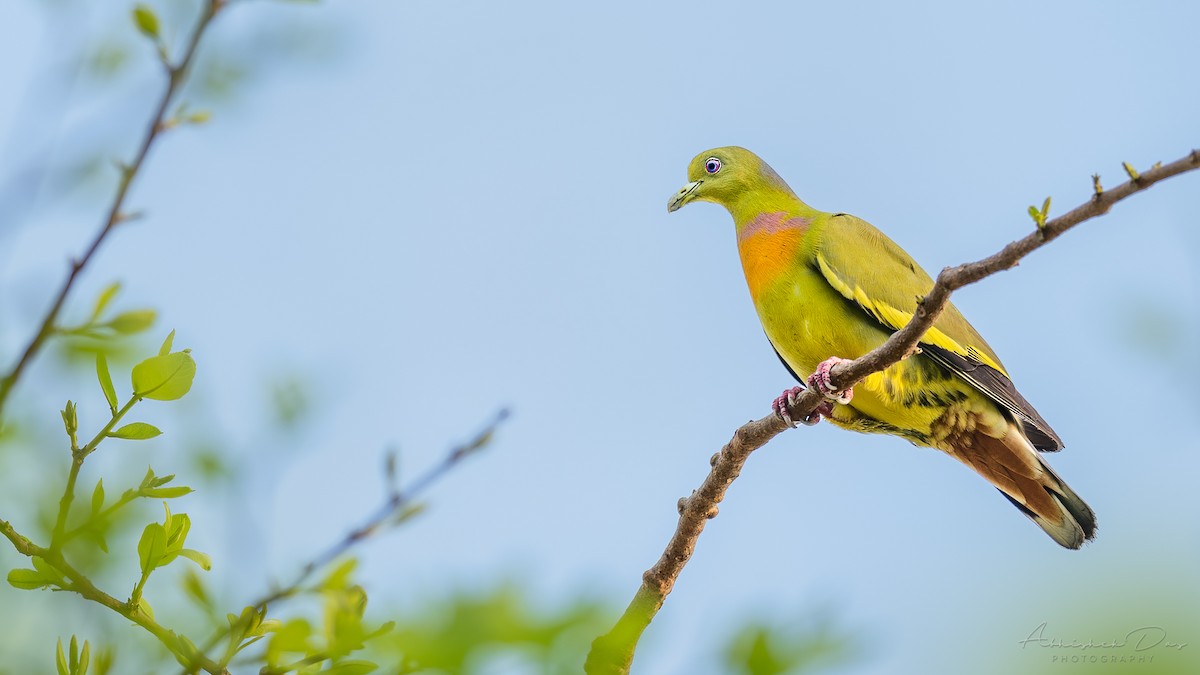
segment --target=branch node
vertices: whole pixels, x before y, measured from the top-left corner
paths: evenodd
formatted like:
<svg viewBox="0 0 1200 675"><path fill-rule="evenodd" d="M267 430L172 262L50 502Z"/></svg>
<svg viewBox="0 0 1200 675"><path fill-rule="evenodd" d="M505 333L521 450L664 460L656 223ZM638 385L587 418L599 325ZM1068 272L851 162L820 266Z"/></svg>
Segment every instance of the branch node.
<svg viewBox="0 0 1200 675"><path fill-rule="evenodd" d="M711 467L712 465L714 468L719 461L722 453L718 451L711 456L709 462Z"/></svg>
<svg viewBox="0 0 1200 675"><path fill-rule="evenodd" d="M689 499L688 497L680 497L677 502L677 509L678 513L682 516L686 509Z"/></svg>

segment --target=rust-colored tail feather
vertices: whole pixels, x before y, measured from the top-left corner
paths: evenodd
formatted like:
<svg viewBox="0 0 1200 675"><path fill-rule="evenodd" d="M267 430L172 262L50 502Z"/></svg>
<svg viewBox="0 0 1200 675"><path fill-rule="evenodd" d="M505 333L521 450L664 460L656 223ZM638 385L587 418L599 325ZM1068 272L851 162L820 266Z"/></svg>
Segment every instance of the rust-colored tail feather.
<svg viewBox="0 0 1200 675"><path fill-rule="evenodd" d="M994 485L1004 496L1062 546L1077 550L1095 535L1096 525L1094 512L1070 487L1065 484L1041 457L1030 442L1016 425L1010 424L1004 438L995 438L978 430L955 439L950 452Z"/></svg>

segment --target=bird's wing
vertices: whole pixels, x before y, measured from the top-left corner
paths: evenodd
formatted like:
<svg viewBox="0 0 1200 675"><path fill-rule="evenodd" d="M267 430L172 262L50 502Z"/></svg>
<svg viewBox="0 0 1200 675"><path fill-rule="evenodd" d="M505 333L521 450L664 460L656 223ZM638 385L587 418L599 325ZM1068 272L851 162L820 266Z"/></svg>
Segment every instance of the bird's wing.
<svg viewBox="0 0 1200 675"><path fill-rule="evenodd" d="M844 213L829 217L816 241L812 263L832 287L878 322L893 331L902 328L912 318L918 302L933 286L933 280L906 252L876 228L861 219ZM1064 445L1049 425L1014 387L999 359L979 334L954 306L950 303L920 342L923 353L1014 414L1020 420L1033 446L1046 451L1058 450Z"/></svg>

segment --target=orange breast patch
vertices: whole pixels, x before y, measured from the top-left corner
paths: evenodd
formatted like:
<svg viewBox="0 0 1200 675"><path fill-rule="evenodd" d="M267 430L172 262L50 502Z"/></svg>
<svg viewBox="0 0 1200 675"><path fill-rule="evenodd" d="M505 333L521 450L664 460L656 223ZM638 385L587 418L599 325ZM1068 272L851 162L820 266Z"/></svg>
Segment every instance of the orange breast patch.
<svg viewBox="0 0 1200 675"><path fill-rule="evenodd" d="M738 231L738 244L739 254L752 298L757 300L765 289L783 275L789 274L793 268L797 253L810 220L806 218L788 217L786 213L778 212L758 215Z"/></svg>

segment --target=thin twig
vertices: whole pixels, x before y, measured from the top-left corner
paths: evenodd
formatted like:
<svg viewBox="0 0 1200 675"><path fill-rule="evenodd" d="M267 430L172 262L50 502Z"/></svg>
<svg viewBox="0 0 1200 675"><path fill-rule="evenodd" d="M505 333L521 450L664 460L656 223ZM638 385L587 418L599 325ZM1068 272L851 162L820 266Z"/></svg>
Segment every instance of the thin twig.
<svg viewBox="0 0 1200 675"><path fill-rule="evenodd" d="M72 461L63 495L60 500L56 522L52 532L50 549L56 552L60 551L65 541L66 527L67 520L74 497L75 486L82 466L87 456L96 450L100 442L104 440L120 420L142 399L135 395L119 410L113 414L104 427L95 435L91 441L82 448L72 450Z"/></svg>
<svg viewBox="0 0 1200 675"><path fill-rule="evenodd" d="M489 423L470 440L451 449L441 461L418 478L406 490L400 491L389 485L386 502L360 526L350 531L336 543L309 560L290 584L273 590L248 605L260 613L265 613L269 604L297 595L312 575L363 542L377 534L386 527L397 525L408 518L411 509L416 507L414 500L469 456L484 448L492 439L497 429L509 416L508 409L501 409ZM232 625L215 633L198 653L203 657L236 629L237 625ZM189 663L184 666L184 673L190 673L195 664Z"/></svg>
<svg viewBox="0 0 1200 675"><path fill-rule="evenodd" d="M611 631L594 640L584 668L588 674L628 673L639 638L662 605L690 557L707 520L717 515L717 507L752 452L789 427L774 414L742 426L712 461L712 470L694 494L681 500L678 526L657 563L644 573L641 586ZM860 358L834 366L830 376L838 390L850 387L869 375L882 370L912 354L927 330L932 326L949 301L950 292L1016 265L1021 259L1078 224L1107 212L1115 203L1169 177L1200 168L1200 151L1194 150L1180 160L1142 172L1114 189L1103 191L1095 189L1091 200L1059 217L1049 220L1029 235L1011 243L997 253L979 261L943 269L927 296L919 302L913 317L904 328L892 334L884 344ZM823 396L811 388L803 392L789 409L792 419L805 419L823 402Z"/></svg>
<svg viewBox="0 0 1200 675"><path fill-rule="evenodd" d="M122 166L116 193L101 227L82 256L71 261L68 274L39 328L10 372L0 379L0 425L8 397L25 369L54 331L56 322L66 300L78 277L116 226L125 220L123 210L128 192L139 173L155 141L166 128L167 109L185 80L201 38L222 4L222 0L205 0L198 20L179 60L175 65L166 65L168 79L166 88L161 97L132 162Z"/></svg>

